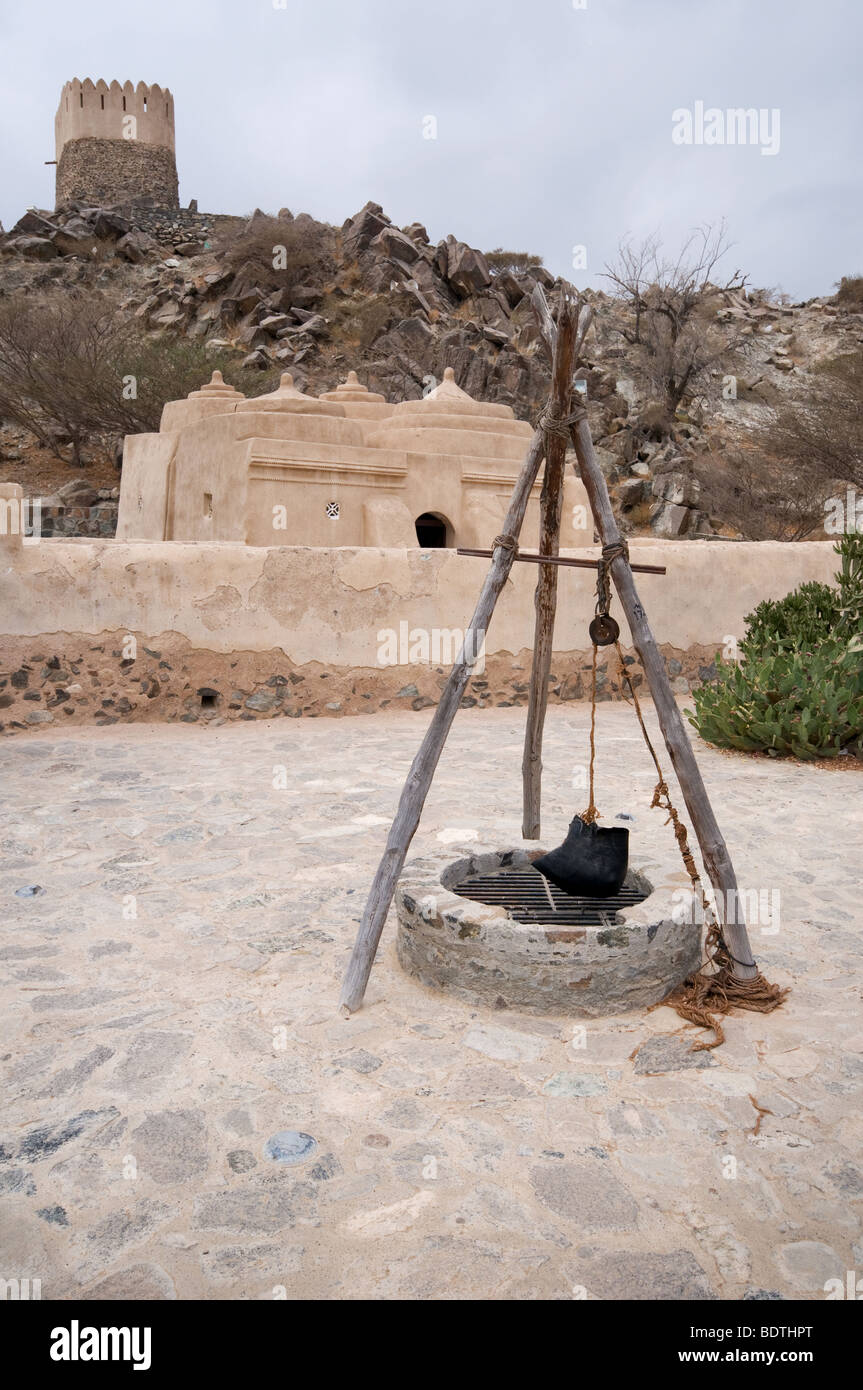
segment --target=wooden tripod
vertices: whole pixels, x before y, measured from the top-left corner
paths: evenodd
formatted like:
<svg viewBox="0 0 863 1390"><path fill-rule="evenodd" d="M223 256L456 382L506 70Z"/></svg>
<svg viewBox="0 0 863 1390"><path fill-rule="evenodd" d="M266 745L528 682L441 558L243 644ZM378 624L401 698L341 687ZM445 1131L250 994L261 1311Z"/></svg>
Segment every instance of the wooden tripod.
<svg viewBox="0 0 863 1390"><path fill-rule="evenodd" d="M552 388L512 494L503 529L492 545L492 561L461 649L406 780L382 858L375 875L343 983L340 1010L346 1017L361 1006L385 921L438 761L499 597L510 573L531 490L544 456L545 466L541 496L540 558L558 555L566 450L571 439L602 546L615 549L609 566L654 702L659 723L701 850L703 862L716 892L723 935L732 959L734 977L744 982L758 976L740 906L735 872L713 812L662 659L640 601L604 480L595 455L586 409L570 414L574 366L593 313L581 303L562 302L556 326L539 285L531 298L552 360ZM540 830L541 748L546 708L556 606L558 564L540 563L535 596L536 624L523 768L524 838L537 838ZM729 903L734 905L734 920L727 920Z"/></svg>

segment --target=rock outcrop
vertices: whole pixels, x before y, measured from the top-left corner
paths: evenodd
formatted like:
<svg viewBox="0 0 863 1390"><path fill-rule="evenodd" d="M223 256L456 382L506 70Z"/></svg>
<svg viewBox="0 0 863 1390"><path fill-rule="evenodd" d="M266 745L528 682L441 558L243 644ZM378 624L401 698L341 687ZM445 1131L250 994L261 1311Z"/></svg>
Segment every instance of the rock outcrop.
<svg viewBox="0 0 863 1390"><path fill-rule="evenodd" d="M369 388L393 399L413 399L431 391L451 366L460 385L478 399L510 405L521 419L533 419L547 394L549 370L530 301L534 287L541 283L552 304L569 286L540 265L526 266L524 256L507 265L450 235L433 244L421 222L397 228L377 202L369 202L337 230L283 207L275 220L258 209L247 219L199 214L196 208L89 207L72 201L53 213L30 209L0 241L0 292L96 285L117 294L119 308L148 332L189 336L214 352L236 354L237 366L260 370L262 390L274 384L280 371L291 370L299 387L317 393L333 387L348 367L359 367ZM623 301L598 291L585 291L596 315L578 364L599 459L626 531L680 538L732 532L706 510L697 477L699 461L767 416L777 401L806 387L806 372L828 358L863 344L863 313L827 297L792 306L763 293L734 289L717 295L716 325L742 346L731 399L718 379L711 398L685 398L672 420L637 380L623 332L632 323ZM255 240L280 233L288 240L300 236L312 250L311 265L300 274L274 275L253 253ZM231 250L250 245L249 260Z"/></svg>

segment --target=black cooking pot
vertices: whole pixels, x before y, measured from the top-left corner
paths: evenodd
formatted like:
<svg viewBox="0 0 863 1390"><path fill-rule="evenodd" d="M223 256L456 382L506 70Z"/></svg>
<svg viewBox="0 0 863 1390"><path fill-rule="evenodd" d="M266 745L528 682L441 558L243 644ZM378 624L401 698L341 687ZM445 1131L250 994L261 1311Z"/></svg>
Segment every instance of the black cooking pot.
<svg viewBox="0 0 863 1390"><path fill-rule="evenodd" d="M567 836L562 845L532 863L535 868L565 893L572 895L600 898L613 896L619 892L624 882L628 864L628 845L629 831L622 827L600 827L595 824L587 824L577 815L571 822Z"/></svg>

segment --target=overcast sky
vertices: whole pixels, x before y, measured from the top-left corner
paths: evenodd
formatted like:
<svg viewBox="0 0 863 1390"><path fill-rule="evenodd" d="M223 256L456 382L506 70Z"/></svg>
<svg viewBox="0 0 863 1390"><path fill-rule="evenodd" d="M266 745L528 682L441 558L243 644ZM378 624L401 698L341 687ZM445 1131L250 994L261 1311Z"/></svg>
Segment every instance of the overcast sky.
<svg viewBox="0 0 863 1390"><path fill-rule="evenodd" d="M201 211L241 213L287 206L338 224L371 198L399 225L421 220L435 241L450 232L485 251L499 246L540 253L550 268L580 284L601 285L600 273L621 239L657 233L673 249L694 225L726 216L733 245L726 268L744 268L754 285L780 287L796 298L829 292L842 274L863 273L860 170L862 5L859 0L585 0L406 0L0 0L0 132L3 152L0 215L7 230L28 206L53 207L53 120L63 83L72 76L161 83L174 92L181 202L196 197ZM762 144L694 143L673 143L673 112L694 111L698 102L706 109L754 108L765 113L765 145L779 145L774 154L761 154ZM573 269L573 247L585 247L587 267Z"/></svg>

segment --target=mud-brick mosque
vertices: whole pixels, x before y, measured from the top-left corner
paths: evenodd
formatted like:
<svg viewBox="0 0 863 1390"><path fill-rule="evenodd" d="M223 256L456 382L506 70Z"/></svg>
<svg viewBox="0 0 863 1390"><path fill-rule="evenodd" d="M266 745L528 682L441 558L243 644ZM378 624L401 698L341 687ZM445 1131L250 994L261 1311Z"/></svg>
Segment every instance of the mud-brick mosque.
<svg viewBox="0 0 863 1390"><path fill-rule="evenodd" d="M489 546L500 529L533 430L507 406L476 401L458 386L449 367L442 382L422 399L393 404L362 386L354 372L334 390L316 397L297 391L288 372L271 394L247 399L214 372L210 384L164 407L158 433L129 435L125 442L117 540L244 542L253 545L370 546L387 547ZM564 547L588 544L586 498L581 482L567 478L561 542ZM537 533L539 482L528 508L526 534Z"/></svg>

